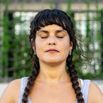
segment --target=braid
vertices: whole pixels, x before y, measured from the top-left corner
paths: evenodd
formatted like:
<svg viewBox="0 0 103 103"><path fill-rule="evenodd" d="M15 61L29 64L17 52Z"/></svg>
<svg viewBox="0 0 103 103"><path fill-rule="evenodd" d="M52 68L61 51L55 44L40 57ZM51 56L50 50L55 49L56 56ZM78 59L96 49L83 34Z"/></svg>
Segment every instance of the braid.
<svg viewBox="0 0 103 103"><path fill-rule="evenodd" d="M75 29L72 21L69 15L68 15L64 12L60 10L56 9L50 10L51 9L46 9L42 11L37 14L32 21L30 27L30 34L29 39L31 44L31 48L34 44L35 45L36 32L42 27L45 27L47 25L56 24L62 27L63 27L63 29L67 30L68 34L70 38L70 40L73 44L73 50L75 50L78 45L77 46L77 42L75 34ZM72 62L72 55L69 55L66 62L67 62L67 65L69 69L67 71L70 75L72 84L72 88L73 87L76 94L76 96L78 103L84 103L84 100L83 95L81 91L81 89L79 85L77 73L74 66ZM35 57L34 62L35 60L33 70L31 76L28 78L27 85L25 88L22 100L22 103L27 103L28 99L27 100L28 96L29 95L33 85L34 85L34 82L39 72L39 61L37 57L37 56L35 56L36 58ZM34 52L33 49L32 52Z"/></svg>
<svg viewBox="0 0 103 103"><path fill-rule="evenodd" d="M71 78L72 86L73 87L76 94L76 96L78 103L84 103L84 100L83 95L81 91L81 89L79 85L77 73L74 66L72 62L72 55L69 55L67 59L67 65L69 68L67 72L69 73Z"/></svg>
<svg viewBox="0 0 103 103"><path fill-rule="evenodd" d="M38 60L36 56L36 54L34 60L35 58L34 62L35 60L34 65L34 67L32 71L32 73L28 78L27 84L24 90L23 98L22 99L22 103L27 103L28 101L28 95L29 95L35 80L39 72L39 62L36 60Z"/></svg>

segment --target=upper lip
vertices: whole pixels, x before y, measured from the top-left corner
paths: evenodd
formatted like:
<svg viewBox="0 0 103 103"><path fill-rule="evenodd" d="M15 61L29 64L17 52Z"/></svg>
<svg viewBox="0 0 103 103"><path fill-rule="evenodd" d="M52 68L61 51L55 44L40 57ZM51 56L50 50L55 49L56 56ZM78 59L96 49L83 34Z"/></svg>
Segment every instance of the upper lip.
<svg viewBox="0 0 103 103"><path fill-rule="evenodd" d="M58 50L54 49L49 49L47 50L46 51L46 52L53 51L60 52Z"/></svg>

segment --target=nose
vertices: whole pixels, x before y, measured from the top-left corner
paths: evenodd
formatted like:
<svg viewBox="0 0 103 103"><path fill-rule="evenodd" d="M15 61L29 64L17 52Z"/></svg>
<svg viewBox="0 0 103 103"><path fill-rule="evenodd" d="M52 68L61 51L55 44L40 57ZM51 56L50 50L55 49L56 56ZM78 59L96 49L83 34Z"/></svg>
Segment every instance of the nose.
<svg viewBox="0 0 103 103"><path fill-rule="evenodd" d="M55 45L55 43L49 43L49 45Z"/></svg>
<svg viewBox="0 0 103 103"><path fill-rule="evenodd" d="M56 42L54 37L50 37L48 41L48 45L56 45Z"/></svg>

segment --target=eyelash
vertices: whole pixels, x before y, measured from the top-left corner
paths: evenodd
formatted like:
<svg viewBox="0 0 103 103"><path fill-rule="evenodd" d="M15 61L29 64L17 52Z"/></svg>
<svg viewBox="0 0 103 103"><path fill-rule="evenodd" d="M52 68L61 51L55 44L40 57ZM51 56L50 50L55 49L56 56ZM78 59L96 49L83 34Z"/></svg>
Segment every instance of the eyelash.
<svg viewBox="0 0 103 103"><path fill-rule="evenodd" d="M48 38L46 37L40 37L43 39ZM64 37L59 37L58 35L58 38L62 38Z"/></svg>
<svg viewBox="0 0 103 103"><path fill-rule="evenodd" d="M64 38L62 37L57 37L60 38Z"/></svg>
<svg viewBox="0 0 103 103"><path fill-rule="evenodd" d="M43 39L48 37L41 37Z"/></svg>

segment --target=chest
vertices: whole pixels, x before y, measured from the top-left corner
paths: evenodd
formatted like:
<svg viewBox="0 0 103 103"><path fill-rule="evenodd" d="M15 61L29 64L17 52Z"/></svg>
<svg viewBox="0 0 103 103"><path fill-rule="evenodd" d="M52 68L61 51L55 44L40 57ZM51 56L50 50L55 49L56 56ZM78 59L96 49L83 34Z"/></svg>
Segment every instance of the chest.
<svg viewBox="0 0 103 103"><path fill-rule="evenodd" d="M33 103L75 103L76 101L76 97L73 89L72 86L44 86L40 87L37 87L33 88L30 95L30 99L32 102Z"/></svg>

